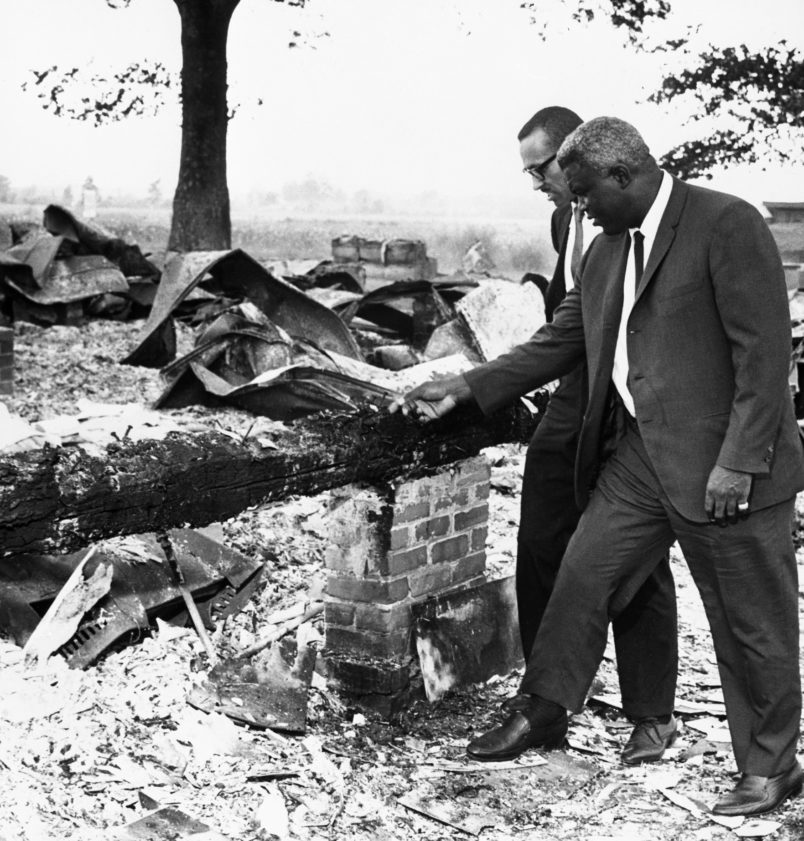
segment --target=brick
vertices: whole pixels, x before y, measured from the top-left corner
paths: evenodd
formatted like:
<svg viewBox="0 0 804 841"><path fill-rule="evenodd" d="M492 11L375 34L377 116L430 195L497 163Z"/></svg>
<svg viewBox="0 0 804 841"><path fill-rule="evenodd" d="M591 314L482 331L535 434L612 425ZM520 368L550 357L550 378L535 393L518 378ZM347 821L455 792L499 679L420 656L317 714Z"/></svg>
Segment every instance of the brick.
<svg viewBox="0 0 804 841"><path fill-rule="evenodd" d="M362 602L391 603L397 602L407 597L408 593L408 584L406 578L402 578L385 581L334 575L330 575L328 579L327 590L328 595L348 601Z"/></svg>
<svg viewBox="0 0 804 841"><path fill-rule="evenodd" d="M474 493L474 499L477 501L487 500L490 495L490 482L485 482L479 484L475 486Z"/></svg>
<svg viewBox="0 0 804 841"><path fill-rule="evenodd" d="M442 536L448 533L450 529L450 517L446 515L428 519L417 524L415 528L415 538L416 542L427 540L433 537Z"/></svg>
<svg viewBox="0 0 804 841"><path fill-rule="evenodd" d="M485 571L486 567L486 556L485 551L480 551L459 559L452 569L452 583L462 582L469 578L479 575Z"/></svg>
<svg viewBox="0 0 804 841"><path fill-rule="evenodd" d="M426 518L430 513L430 502L426 501L415 502L404 506L396 506L394 514L394 523L403 523Z"/></svg>
<svg viewBox="0 0 804 841"><path fill-rule="evenodd" d="M0 379L0 395L7 396L13 396L14 390L13 386L13 382L5 382Z"/></svg>
<svg viewBox="0 0 804 841"><path fill-rule="evenodd" d="M457 512L454 516L455 532L466 530L472 526L479 525L488 522L488 516L489 508L488 504L483 504L464 512Z"/></svg>
<svg viewBox="0 0 804 841"><path fill-rule="evenodd" d="M449 472L442 472L406 481L397 486L394 491L394 499L397 505L402 506L415 502L426 501L436 495L448 494L451 483L451 478Z"/></svg>
<svg viewBox="0 0 804 841"><path fill-rule="evenodd" d="M468 488L464 488L449 495L434 500L432 506L434 512L441 511L449 508L466 506L469 503L470 495Z"/></svg>
<svg viewBox="0 0 804 841"><path fill-rule="evenodd" d="M8 382L12 382L14 378L14 373L13 369L9 368L0 368L0 380Z"/></svg>
<svg viewBox="0 0 804 841"><path fill-rule="evenodd" d="M355 614L355 628L387 634L396 631L410 628L411 622L411 611L410 602L388 608L373 604L362 604L356 605Z"/></svg>
<svg viewBox="0 0 804 841"><path fill-rule="evenodd" d="M363 657L374 657L390 659L403 657L409 652L411 634L409 629L400 630L387 634L374 633L364 630L357 630L334 627L327 627L325 644L327 649L342 655L353 655Z"/></svg>
<svg viewBox="0 0 804 841"><path fill-rule="evenodd" d="M451 584L452 579L451 570L449 566L444 565L439 567L429 567L419 572L410 575L408 579L411 596L415 598L425 595L429 595L438 592Z"/></svg>
<svg viewBox="0 0 804 841"><path fill-rule="evenodd" d="M14 344L13 339L4 339L0 338L0 354L5 355L13 355L14 349Z"/></svg>
<svg viewBox="0 0 804 841"><path fill-rule="evenodd" d="M329 541L325 554L326 568L339 572L345 572L357 577L364 576L380 569L389 546L391 510L384 497L374 489L353 485L345 487L331 508L329 519Z"/></svg>
<svg viewBox="0 0 804 841"><path fill-rule="evenodd" d="M484 549L486 544L488 533L488 528L486 525L477 527L472 530L470 544L470 549L473 551Z"/></svg>
<svg viewBox="0 0 804 841"><path fill-rule="evenodd" d="M459 487L490 481L490 463L485 459L474 459L467 460L465 468L461 469L456 476L456 482Z"/></svg>
<svg viewBox="0 0 804 841"><path fill-rule="evenodd" d="M383 572L388 575L393 576L401 575L419 567L426 566L428 559L426 546L420 546L413 549L402 551L388 553L385 560Z"/></svg>
<svg viewBox="0 0 804 841"><path fill-rule="evenodd" d="M467 534L461 534L432 544L430 547L430 557L432 565L456 560L467 554L469 545L469 539Z"/></svg>
<svg viewBox="0 0 804 841"><path fill-rule="evenodd" d="M409 544L409 529L405 526L398 526L393 528L392 529L390 535L390 550L395 550L407 548Z"/></svg>
<svg viewBox="0 0 804 841"><path fill-rule="evenodd" d="M331 600L326 600L324 614L326 625L353 626L355 615L355 606L353 603Z"/></svg>
<svg viewBox="0 0 804 841"><path fill-rule="evenodd" d="M409 662L399 664L391 662L366 662L335 656L328 659L331 677L339 683L344 691L359 695L373 693L388 695L404 690L409 684L411 666Z"/></svg>

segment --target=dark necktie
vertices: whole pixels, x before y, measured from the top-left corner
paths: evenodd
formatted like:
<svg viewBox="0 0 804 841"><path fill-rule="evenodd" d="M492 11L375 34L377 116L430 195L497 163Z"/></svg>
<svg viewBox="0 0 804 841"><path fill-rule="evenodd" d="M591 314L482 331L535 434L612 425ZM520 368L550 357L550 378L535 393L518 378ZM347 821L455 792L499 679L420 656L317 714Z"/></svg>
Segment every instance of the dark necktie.
<svg viewBox="0 0 804 841"><path fill-rule="evenodd" d="M573 203L573 208L574 228L575 236L570 263L570 269L573 280L573 282L577 283L580 267L581 258L583 254L583 235L582 222L583 212L577 203Z"/></svg>
<svg viewBox="0 0 804 841"><path fill-rule="evenodd" d="M634 294L639 288L644 270L644 236L641 231L637 230L634 233L633 245L634 261L635 279Z"/></svg>

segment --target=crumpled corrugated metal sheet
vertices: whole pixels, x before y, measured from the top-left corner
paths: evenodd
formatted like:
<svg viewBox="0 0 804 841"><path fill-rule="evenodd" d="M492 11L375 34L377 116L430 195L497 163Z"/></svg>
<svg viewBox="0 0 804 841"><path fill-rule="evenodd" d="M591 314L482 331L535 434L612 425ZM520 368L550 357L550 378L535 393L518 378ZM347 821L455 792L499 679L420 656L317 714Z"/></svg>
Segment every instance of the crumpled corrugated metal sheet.
<svg viewBox="0 0 804 841"><path fill-rule="evenodd" d="M291 420L322 410L352 412L368 405L386 408L395 397L436 372L446 375L465 370L471 365L466 358L460 356L399 371L389 371L320 347L312 341L292 337L248 301L223 313L197 337L196 348L163 370L166 386L154 408L178 408L190 405L231 405L278 420Z"/></svg>
<svg viewBox="0 0 804 841"><path fill-rule="evenodd" d="M5 281L13 288L28 299L42 305L51 305L79 301L108 293L126 295L129 287L125 277L108 259L99 255L69 257L53 261L45 273L40 287L32 289L16 282L10 277Z"/></svg>
<svg viewBox="0 0 804 841"><path fill-rule="evenodd" d="M58 205L50 205L44 209L43 225L52 234L72 243L77 255L97 254L105 257L117 266L125 276L159 276L159 269L141 253L139 246L128 243L121 238L112 236L99 227L78 219L68 210Z"/></svg>
<svg viewBox="0 0 804 841"><path fill-rule="evenodd" d="M140 342L122 361L127 364L161 367L175 358L176 346L172 314L196 287L224 298L250 301L276 324L292 336L310 338L325 350L330 350L358 359L362 358L357 343L346 325L335 313L297 289L291 284L275 277L260 263L241 250L237 249L226 252L199 252L175 255L168 261Z"/></svg>

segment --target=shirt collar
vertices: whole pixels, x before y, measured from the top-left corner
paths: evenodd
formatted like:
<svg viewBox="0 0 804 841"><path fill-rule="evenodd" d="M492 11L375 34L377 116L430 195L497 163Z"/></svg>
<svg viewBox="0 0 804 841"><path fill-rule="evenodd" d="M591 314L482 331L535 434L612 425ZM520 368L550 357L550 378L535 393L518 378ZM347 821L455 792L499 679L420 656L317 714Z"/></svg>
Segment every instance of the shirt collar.
<svg viewBox="0 0 804 841"><path fill-rule="evenodd" d="M660 222L668 203L672 188L672 178L666 171L662 171L662 180L656 196L641 225L637 228L630 229L630 233L633 239L633 232L638 230L644 235L648 248L655 238Z"/></svg>

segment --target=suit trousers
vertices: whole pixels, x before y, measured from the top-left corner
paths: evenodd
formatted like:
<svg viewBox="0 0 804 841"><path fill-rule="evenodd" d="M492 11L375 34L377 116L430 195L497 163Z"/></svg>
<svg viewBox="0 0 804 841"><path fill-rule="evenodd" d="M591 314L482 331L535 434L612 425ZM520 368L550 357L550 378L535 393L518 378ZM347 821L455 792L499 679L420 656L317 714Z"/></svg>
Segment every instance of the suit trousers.
<svg viewBox="0 0 804 841"><path fill-rule="evenodd" d="M712 632L737 767L743 773L771 776L787 771L795 760L801 710L801 693L798 657L798 599L797 572L791 532L794 499L752 512L746 519L725 526L689 521L675 511L656 476L636 427L632 422L605 467L563 559L523 677L522 692L534 693L574 711L580 709L604 651L611 606L629 601L628 590L648 576L671 544L677 539L700 594Z"/></svg>
<svg viewBox="0 0 804 841"><path fill-rule="evenodd" d="M537 434L528 446L523 477L516 571L516 589L519 625L523 651L527 660L553 590L561 561L581 516L576 501L574 488L575 440L545 448ZM673 709L678 668L677 619L675 588L668 558L666 554L637 590L636 594L612 622L623 710L632 719L670 714ZM620 597L631 599L624 589Z"/></svg>

